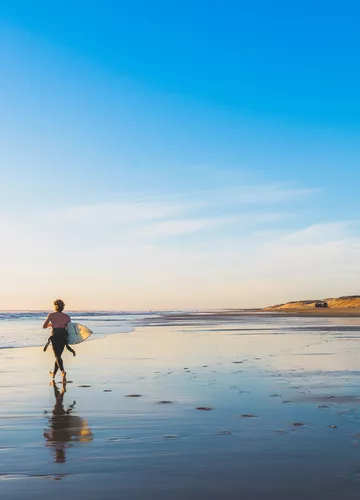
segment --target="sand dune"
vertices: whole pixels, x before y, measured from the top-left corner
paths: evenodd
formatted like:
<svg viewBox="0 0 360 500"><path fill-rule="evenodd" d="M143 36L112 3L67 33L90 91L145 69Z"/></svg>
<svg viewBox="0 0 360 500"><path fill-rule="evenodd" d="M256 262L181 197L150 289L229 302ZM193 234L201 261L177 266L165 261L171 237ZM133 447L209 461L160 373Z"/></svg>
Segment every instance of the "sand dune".
<svg viewBox="0 0 360 500"><path fill-rule="evenodd" d="M353 296L344 296L337 298L309 299L309 300L293 301L264 308L264 310L269 311L277 311L293 309L314 309L317 302L326 302L329 308L336 309L341 309L360 308L360 295L355 295Z"/></svg>

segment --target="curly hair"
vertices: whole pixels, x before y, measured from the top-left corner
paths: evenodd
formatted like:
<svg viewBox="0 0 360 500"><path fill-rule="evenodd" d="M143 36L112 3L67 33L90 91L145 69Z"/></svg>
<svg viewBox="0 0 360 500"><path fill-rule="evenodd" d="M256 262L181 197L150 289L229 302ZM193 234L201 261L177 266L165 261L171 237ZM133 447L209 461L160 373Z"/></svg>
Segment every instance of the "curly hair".
<svg viewBox="0 0 360 500"><path fill-rule="evenodd" d="M58 312L62 312L65 306L65 304L62 299L58 299L54 301L55 310Z"/></svg>

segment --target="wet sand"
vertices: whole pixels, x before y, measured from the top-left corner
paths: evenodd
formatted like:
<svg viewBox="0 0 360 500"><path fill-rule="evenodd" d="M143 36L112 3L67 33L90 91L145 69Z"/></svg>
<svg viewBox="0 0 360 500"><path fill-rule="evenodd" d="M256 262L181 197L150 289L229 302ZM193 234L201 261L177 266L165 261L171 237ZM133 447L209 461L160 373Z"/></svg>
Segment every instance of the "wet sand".
<svg viewBox="0 0 360 500"><path fill-rule="evenodd" d="M268 309L261 309L243 310L231 309L210 311L182 313L169 313L158 317L157 322L180 321L195 319L195 321L204 320L235 321L244 317L252 316L265 317L263 316L274 317L280 316L287 317L316 317L329 318L327 317L342 318L350 317L360 318L360 308L330 308L326 309L304 308L291 308L282 310Z"/></svg>
<svg viewBox="0 0 360 500"><path fill-rule="evenodd" d="M5 499L132 499L231 499L235 498L268 499L351 499L359 497L360 463L360 402L359 379L360 330L354 318L244 318L228 321L224 319L172 320L171 325L141 327L133 333L116 335L78 345L76 359L69 354L64 355L68 376L67 386L50 386L47 374L52 364L51 352L44 353L38 348L1 350L0 355L0 491Z"/></svg>
<svg viewBox="0 0 360 500"><path fill-rule="evenodd" d="M291 317L291 316L306 317L360 317L360 308L356 307L352 308L320 308L316 309L308 308L299 309L293 308L279 310L277 311L269 309L264 312L272 314L279 314Z"/></svg>

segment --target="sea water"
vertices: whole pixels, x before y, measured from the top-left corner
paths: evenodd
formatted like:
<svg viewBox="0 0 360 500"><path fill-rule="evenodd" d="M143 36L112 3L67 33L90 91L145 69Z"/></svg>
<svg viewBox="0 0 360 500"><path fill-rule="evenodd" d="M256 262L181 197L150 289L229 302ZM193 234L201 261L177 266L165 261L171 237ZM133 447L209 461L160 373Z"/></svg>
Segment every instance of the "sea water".
<svg viewBox="0 0 360 500"><path fill-rule="evenodd" d="M132 332L137 326L160 326L175 327L181 331L184 325L188 333L192 332L190 325L194 326L193 334L199 334L202 330L216 332L220 323L221 325L219 332L227 331L236 335L249 336L261 336L263 346L267 345L268 337L272 346L274 341L269 339L274 335L284 335L300 333L310 333L317 337L326 334L341 335L344 340L355 334L357 338L360 334L360 318L312 317L288 317L280 315L256 314L217 316L199 313L188 316L188 311L134 311L130 312L108 311L67 311L73 322L82 323L94 332L89 340L94 340L108 335ZM49 311L0 311L0 349L40 346L44 344L51 333L51 329L41 329ZM176 312L176 319L171 318Z"/></svg>
<svg viewBox="0 0 360 500"><path fill-rule="evenodd" d="M47 316L48 312L42 311L2 311L0 314L0 349L39 346L45 343L51 332L51 329L43 330L42 326ZM133 331L136 324L140 321L154 314L146 312L133 312L129 313L121 312L113 312L93 311L89 312L73 311L67 311L73 322L84 324L93 331L93 336L88 340L117 333L124 333Z"/></svg>

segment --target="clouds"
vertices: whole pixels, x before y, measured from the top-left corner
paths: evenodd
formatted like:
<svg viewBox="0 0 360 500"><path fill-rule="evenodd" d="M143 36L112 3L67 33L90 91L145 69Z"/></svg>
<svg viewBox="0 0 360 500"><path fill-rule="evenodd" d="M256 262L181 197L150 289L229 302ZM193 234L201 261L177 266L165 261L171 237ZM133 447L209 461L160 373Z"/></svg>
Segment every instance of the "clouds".
<svg viewBox="0 0 360 500"><path fill-rule="evenodd" d="M41 307L41 296L60 293L71 298L73 308L132 309L156 308L247 307L260 306L292 299L310 296L334 295L350 293L360 277L360 238L356 222L323 221L310 210L308 221L303 215L303 207L311 206L320 193L315 189L299 188L282 184L232 186L226 189L197 191L156 197L120 195L104 202L95 199L87 204L74 204L62 209L8 215L0 225L4 242L0 265L8 290L14 299L19 282L24 296L37 303L30 307ZM35 282L42 284L38 290L30 285Z"/></svg>
<svg viewBox="0 0 360 500"><path fill-rule="evenodd" d="M96 202L83 205L74 205L59 211L55 211L50 215L55 217L59 221L83 223L88 224L105 224L128 223L145 222L149 220L157 220L182 215L191 211L199 207L199 204L186 201L182 203L166 199L162 201L145 197L139 201L135 200L121 201L122 195L119 195L120 201L105 202L101 203Z"/></svg>
<svg viewBox="0 0 360 500"><path fill-rule="evenodd" d="M335 240L340 241L344 238L348 238L355 227L355 223L351 221L341 221L337 222L319 223L314 224L295 232L290 233L285 239L288 245L306 244L313 245L320 243L324 243L328 241L333 241Z"/></svg>
<svg viewBox="0 0 360 500"><path fill-rule="evenodd" d="M290 300L342 295L358 293L358 285L360 277L360 236L357 230L357 224L345 221L310 225L298 231L290 231L282 235L267 236L252 255L251 268L244 277L253 289L261 288L258 284L262 283L262 293L267 297L265 303L278 303Z"/></svg>
<svg viewBox="0 0 360 500"><path fill-rule="evenodd" d="M138 234L147 237L169 237L189 234L207 230L208 229L212 229L229 223L233 221L233 218L229 217L218 218L215 217L207 219L206 218L180 219L166 220L150 224L141 229Z"/></svg>
<svg viewBox="0 0 360 500"><path fill-rule="evenodd" d="M319 192L320 188L297 188L292 186L287 183L272 183L268 184L237 186L229 187L225 189L207 192L206 197L210 196L214 204L226 202L241 205L260 205L279 204L289 202L294 202L315 194Z"/></svg>
<svg viewBox="0 0 360 500"><path fill-rule="evenodd" d="M132 197L128 195L119 195L116 200L84 204L68 206L66 209L50 211L45 217L39 216L43 223L56 221L57 225L65 225L69 227L86 228L92 231L100 231L104 234L104 228L115 231L121 231L134 238L147 238L184 236L188 234L203 233L224 227L231 228L257 226L263 224L272 224L291 217L291 212L288 208L285 212L283 207L311 196L316 193L316 189L298 189L284 184L270 184L266 185L234 186L226 189L198 191L174 195L165 195L161 197Z"/></svg>

